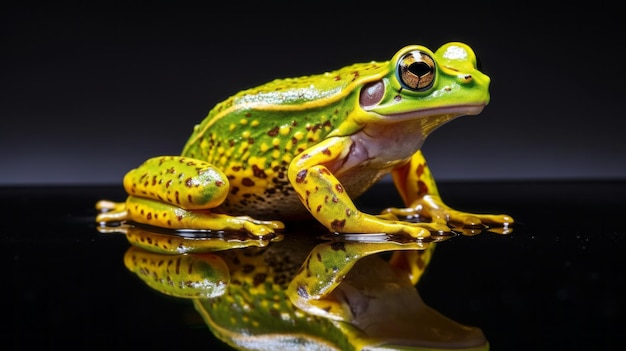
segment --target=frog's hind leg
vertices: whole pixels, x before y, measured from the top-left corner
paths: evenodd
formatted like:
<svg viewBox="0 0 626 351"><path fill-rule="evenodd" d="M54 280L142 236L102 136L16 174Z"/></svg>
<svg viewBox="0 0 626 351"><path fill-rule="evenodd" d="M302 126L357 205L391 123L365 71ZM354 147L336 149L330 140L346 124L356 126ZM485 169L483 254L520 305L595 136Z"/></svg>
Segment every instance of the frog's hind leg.
<svg viewBox="0 0 626 351"><path fill-rule="evenodd" d="M441 198L434 179L421 151L418 151L412 158L410 162L396 169L392 174L394 182L407 208L389 208L382 212L404 217L422 217L436 223L446 223L463 228L476 228L485 226L507 227L514 222L510 216L503 214L481 214L458 211L446 205Z"/></svg>
<svg viewBox="0 0 626 351"><path fill-rule="evenodd" d="M191 158L178 156L158 156L147 160L143 164L127 173L124 178L124 188L129 195L125 204L102 202L99 205L104 212L99 215L98 222L105 222L125 220L162 228L180 230L237 231L244 231L256 237L265 237L284 227L282 222L257 220L247 216L234 216L213 212L225 200L229 193L229 181L222 171L209 163Z"/></svg>

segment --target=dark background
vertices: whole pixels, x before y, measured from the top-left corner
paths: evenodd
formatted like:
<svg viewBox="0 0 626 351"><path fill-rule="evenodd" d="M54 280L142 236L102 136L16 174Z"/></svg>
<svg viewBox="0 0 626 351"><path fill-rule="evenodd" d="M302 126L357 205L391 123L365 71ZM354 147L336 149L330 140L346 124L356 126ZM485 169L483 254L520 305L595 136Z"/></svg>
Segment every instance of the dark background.
<svg viewBox="0 0 626 351"><path fill-rule="evenodd" d="M336 12L337 3L317 10L307 3L307 13L255 11L233 2L238 9L220 13L202 8L156 8L152 3L96 8L93 2L79 8L48 7L24 8L6 4L0 12L0 207L4 220L0 236L6 290L14 292L1 307L9 327L0 330L0 341L19 350L41 344L43 349L66 349L68 345L90 349L219 347L186 300L179 303L151 291L123 267L121 257L129 245L124 237L101 234L96 230L94 202L103 198L124 200L121 178L125 172L152 155L179 153L190 132L214 104L240 90L277 78L323 72L356 62L388 59L405 44L422 43L433 49L450 40L467 41L479 55L485 72L492 77L492 101L481 115L461 118L434 132L424 148L445 200L459 210L509 213L516 219L513 234L458 237L440 244L419 289L426 302L449 318L482 328L494 350L616 350L623 344L626 286L623 271L626 247L623 219L626 197L626 143L623 138L624 56L622 52L624 27L621 8L599 8L597 3L561 4L554 12L526 1L518 4L505 2L501 9L468 2L469 10L441 2L380 3L370 12ZM372 213L400 202L388 184L379 184L357 201Z"/></svg>
<svg viewBox="0 0 626 351"><path fill-rule="evenodd" d="M301 13L280 11L272 13L241 7L220 13L208 9L144 6L134 1L135 6L62 8L58 7L23 8L10 5L1 11L0 100L0 184L118 184L126 171L153 155L179 153L191 131L215 103L240 90L277 78L319 73L357 62L388 59L403 45L421 43L433 49L448 41L465 41L479 54L484 71L492 77L492 102L481 115L461 118L436 131L423 147L436 178L443 180L625 179L626 175L626 144L623 140L624 57L620 49L625 22L617 18L618 9L586 7L577 11L562 5L555 13L527 2L520 6L506 4L506 8L482 7L467 9L432 3L395 3L368 13L330 11Z"/></svg>

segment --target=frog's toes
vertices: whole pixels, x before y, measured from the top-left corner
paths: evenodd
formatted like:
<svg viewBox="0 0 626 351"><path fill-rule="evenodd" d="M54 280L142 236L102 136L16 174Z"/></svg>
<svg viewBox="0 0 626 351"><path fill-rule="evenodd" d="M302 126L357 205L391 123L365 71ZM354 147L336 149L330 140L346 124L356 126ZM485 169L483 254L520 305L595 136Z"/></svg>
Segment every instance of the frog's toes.
<svg viewBox="0 0 626 351"><path fill-rule="evenodd" d="M96 222L100 223L119 222L126 220L128 217L128 212L125 210L118 210L120 211L115 211L105 212L99 213L96 217Z"/></svg>
<svg viewBox="0 0 626 351"><path fill-rule="evenodd" d="M445 220L440 220L436 219L429 221L412 221L408 219L417 218L412 209L392 208L388 208L375 217L402 224L408 235L415 238L420 238L427 237L431 234L437 234L439 235L449 233L452 231Z"/></svg>
<svg viewBox="0 0 626 351"><path fill-rule="evenodd" d="M402 224L401 229L396 232L387 233L393 235L398 235L401 237L405 237L405 239L395 239L400 241L406 240L406 237L419 240L429 238L433 236L437 236L446 235L451 233L451 229L447 225L443 223L433 222L422 222L418 223L404 222L397 222Z"/></svg>
<svg viewBox="0 0 626 351"><path fill-rule="evenodd" d="M285 228L284 223L277 221L267 221L259 220L252 218L248 216L241 216L236 218L241 221L244 229L252 235L259 237L273 236L277 230L281 230Z"/></svg>
<svg viewBox="0 0 626 351"><path fill-rule="evenodd" d="M507 215L474 214L470 213L459 213L461 214L451 215L449 221L452 225L465 228L478 228L487 226L488 227L496 226L497 227L507 227L513 224L514 222L513 218Z"/></svg>
<svg viewBox="0 0 626 351"><path fill-rule="evenodd" d="M414 216L418 214L417 210L413 208L401 208L391 207L383 210L380 215L382 219L383 217L381 216L395 217L395 218L400 217L410 217Z"/></svg>
<svg viewBox="0 0 626 351"><path fill-rule="evenodd" d="M96 217L96 222L102 224L113 222L120 222L128 218L128 213L126 210L125 203L121 202L116 202L105 200L101 200L96 203L96 208L100 213Z"/></svg>
<svg viewBox="0 0 626 351"><path fill-rule="evenodd" d="M125 203L123 202L116 202L108 200L101 200L96 203L96 209L101 212L120 211L124 209L125 207Z"/></svg>
<svg viewBox="0 0 626 351"><path fill-rule="evenodd" d="M376 215L376 217L387 220L398 221L399 219L395 214L391 212L386 212L384 211L380 213L382 214Z"/></svg>
<svg viewBox="0 0 626 351"><path fill-rule="evenodd" d="M439 234L439 235L443 234L450 233L451 231L450 227L448 226L446 222L438 221L433 221L431 222L407 223L411 225L411 226L421 228L426 230L430 233Z"/></svg>
<svg viewBox="0 0 626 351"><path fill-rule="evenodd" d="M457 225L464 227L468 227L472 228L475 227L482 227L483 225L483 221L481 221L481 219L474 215L466 215L468 216L463 216L459 218L451 218L450 221L452 224Z"/></svg>

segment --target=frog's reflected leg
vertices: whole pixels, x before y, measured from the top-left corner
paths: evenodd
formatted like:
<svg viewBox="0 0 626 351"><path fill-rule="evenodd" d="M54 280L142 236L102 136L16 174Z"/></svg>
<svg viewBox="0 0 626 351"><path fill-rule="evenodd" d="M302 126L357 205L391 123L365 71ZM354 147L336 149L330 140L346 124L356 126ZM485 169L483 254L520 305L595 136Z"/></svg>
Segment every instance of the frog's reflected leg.
<svg viewBox="0 0 626 351"><path fill-rule="evenodd" d="M432 244L419 241L404 243L392 241L363 242L357 239L349 240L351 235L341 236L342 241L332 241L319 244L313 248L295 276L288 286L287 293L293 304L299 308L309 313L337 320L352 320L354 316L351 308L354 304L342 289L336 289L358 260L366 256L388 251L399 252L405 252L416 258L423 254L426 264L430 256ZM426 268L422 265L422 271Z"/></svg>
<svg viewBox="0 0 626 351"><path fill-rule="evenodd" d="M134 273L152 288L164 294L182 298L211 298L223 295L230 283L230 271L226 263L221 257L211 253L182 255L160 254L144 250L137 247L131 246L124 255L124 263L128 270Z"/></svg>
<svg viewBox="0 0 626 351"><path fill-rule="evenodd" d="M342 137L330 138L299 154L291 163L288 170L288 177L303 204L316 219L330 230L339 233L350 233L373 234L380 233L406 235L416 238L430 237L431 232L441 232L450 231L447 226L438 222L428 223L411 223L397 220L394 216L389 214L378 216L367 214L358 210L342 185L332 172L341 170L346 167L347 156L345 150L351 150L353 142L350 138Z"/></svg>
<svg viewBox="0 0 626 351"><path fill-rule="evenodd" d="M436 244L435 242L431 242L425 250L399 250L393 251L392 255L389 261L390 266L394 268L399 273L405 275L412 285L416 285L428 266L432 257Z"/></svg>
<svg viewBox="0 0 626 351"><path fill-rule="evenodd" d="M211 230L216 231L224 230L245 231L254 236L263 237L274 235L275 231L284 228L284 223L277 221L263 221L254 219L248 216L231 216L210 211L222 203L228 195L229 187L228 179L220 170L208 163L190 158L174 156L160 156L149 159L139 167L128 172L124 178L124 187L129 196L124 204L102 201L97 204L97 208L104 211L97 216L96 221L100 223L117 222L124 220L169 229Z"/></svg>
<svg viewBox="0 0 626 351"><path fill-rule="evenodd" d="M482 227L483 225L501 227L507 227L514 222L513 218L505 214L480 214L463 212L451 208L444 203L440 196L434 179L421 151L418 151L407 164L393 171L392 176L397 189L408 208L389 208L382 212L399 216L413 216L424 217L434 222L445 224L446 223L461 227Z"/></svg>

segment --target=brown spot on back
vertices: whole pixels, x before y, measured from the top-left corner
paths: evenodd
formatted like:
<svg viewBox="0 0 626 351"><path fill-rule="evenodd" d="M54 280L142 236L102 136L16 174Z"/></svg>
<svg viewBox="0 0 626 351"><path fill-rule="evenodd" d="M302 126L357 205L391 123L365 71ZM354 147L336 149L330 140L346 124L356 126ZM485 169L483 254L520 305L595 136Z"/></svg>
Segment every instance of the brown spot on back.
<svg viewBox="0 0 626 351"><path fill-rule="evenodd" d="M275 127L273 128L267 132L267 135L273 137L277 136L279 132L279 127Z"/></svg>
<svg viewBox="0 0 626 351"><path fill-rule="evenodd" d="M257 165L253 165L252 168L254 177L261 178L263 179L268 177L267 176L263 169L260 169Z"/></svg>
<svg viewBox="0 0 626 351"><path fill-rule="evenodd" d="M265 273L257 273L259 274L255 274L253 278L253 286L255 286L255 287L265 282L267 278L267 274Z"/></svg>

